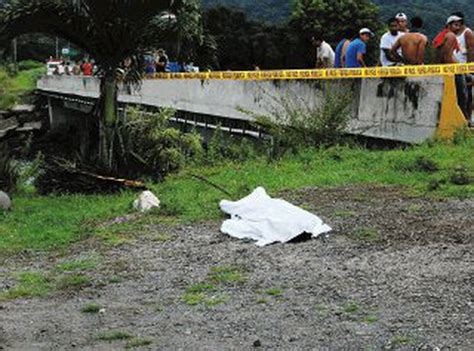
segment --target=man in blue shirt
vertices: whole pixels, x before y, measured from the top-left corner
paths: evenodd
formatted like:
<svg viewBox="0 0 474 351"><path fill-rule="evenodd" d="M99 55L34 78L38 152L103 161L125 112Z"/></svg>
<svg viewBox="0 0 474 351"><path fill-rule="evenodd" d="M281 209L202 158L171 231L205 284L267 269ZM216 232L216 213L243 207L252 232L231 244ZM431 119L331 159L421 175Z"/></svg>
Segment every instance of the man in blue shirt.
<svg viewBox="0 0 474 351"><path fill-rule="evenodd" d="M347 48L351 41L354 35L353 31L352 30L348 30L345 34L343 39L339 42L336 48L335 55L335 68L341 68L345 67L345 59Z"/></svg>
<svg viewBox="0 0 474 351"><path fill-rule="evenodd" d="M362 28L359 33L359 38L352 41L349 45L347 49L346 56L346 63L345 68L355 68L366 67L365 60L364 62L364 57L366 53L367 44L370 40L370 38L375 36L371 30L367 28Z"/></svg>

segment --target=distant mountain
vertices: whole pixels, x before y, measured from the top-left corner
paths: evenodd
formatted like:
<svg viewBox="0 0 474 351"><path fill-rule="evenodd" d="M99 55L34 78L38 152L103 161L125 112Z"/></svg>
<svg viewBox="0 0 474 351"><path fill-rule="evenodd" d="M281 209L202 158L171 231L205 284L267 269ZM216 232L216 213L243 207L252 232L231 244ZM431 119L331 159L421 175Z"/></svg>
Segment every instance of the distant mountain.
<svg viewBox="0 0 474 351"><path fill-rule="evenodd" d="M373 0L373 2L380 6L380 15L381 19L385 20L399 12L403 12L410 16L421 16L425 21L425 29L428 34L433 35L443 26L448 15L455 11L463 11L467 15L468 23L474 26L474 11L473 0ZM284 20L290 16L292 0L202 0L204 7L212 7L218 5L224 5L243 9L250 17L276 23Z"/></svg>
<svg viewBox="0 0 474 351"><path fill-rule="evenodd" d="M207 8L223 5L244 10L252 18L265 20L269 22L277 22L284 21L291 14L291 6L292 0L202 0L203 6Z"/></svg>

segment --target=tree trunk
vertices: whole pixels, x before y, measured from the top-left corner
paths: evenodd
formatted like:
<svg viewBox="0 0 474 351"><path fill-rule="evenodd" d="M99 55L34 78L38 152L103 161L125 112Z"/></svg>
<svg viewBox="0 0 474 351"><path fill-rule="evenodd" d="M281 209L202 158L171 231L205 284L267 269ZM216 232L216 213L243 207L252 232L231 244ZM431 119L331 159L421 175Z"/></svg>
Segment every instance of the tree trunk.
<svg viewBox="0 0 474 351"><path fill-rule="evenodd" d="M115 73L107 73L103 79L102 77L101 88L101 94L102 106L100 118L100 130L99 153L100 162L110 171L112 171L114 166L113 151L116 125L117 123L117 83Z"/></svg>

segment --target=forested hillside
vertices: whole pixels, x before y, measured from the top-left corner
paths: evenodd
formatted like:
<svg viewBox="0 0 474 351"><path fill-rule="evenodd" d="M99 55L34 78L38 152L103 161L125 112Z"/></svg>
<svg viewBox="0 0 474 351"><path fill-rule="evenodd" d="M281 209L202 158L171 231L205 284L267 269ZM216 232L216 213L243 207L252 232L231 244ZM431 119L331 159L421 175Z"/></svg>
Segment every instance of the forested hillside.
<svg viewBox="0 0 474 351"><path fill-rule="evenodd" d="M383 19L387 19L396 13L401 11L406 13L410 16L418 15L425 19L427 33L432 35L442 27L447 16L454 11L464 11L468 17L468 23L474 25L474 6L472 6L472 0L391 0L373 0L374 3L380 5L381 9L380 13ZM219 4L242 8L253 18L260 18L272 22L276 22L287 19L291 12L291 0L262 0L258 1L252 0L202 0L205 7L211 7Z"/></svg>

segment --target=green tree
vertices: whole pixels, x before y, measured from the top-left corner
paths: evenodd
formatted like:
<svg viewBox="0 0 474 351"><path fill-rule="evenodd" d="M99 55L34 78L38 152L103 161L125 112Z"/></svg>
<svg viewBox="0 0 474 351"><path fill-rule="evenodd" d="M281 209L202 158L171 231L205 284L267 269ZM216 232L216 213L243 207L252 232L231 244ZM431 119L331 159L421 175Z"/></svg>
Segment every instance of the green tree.
<svg viewBox="0 0 474 351"><path fill-rule="evenodd" d="M328 42L332 44L336 43L341 39L342 33L349 31L357 31L364 27L368 27L375 31L380 27L378 16L378 7L369 0L295 0L291 20L292 23L298 31L309 37L315 33L323 34Z"/></svg>
<svg viewBox="0 0 474 351"><path fill-rule="evenodd" d="M316 34L320 34L324 36L325 40L334 47L347 33L357 33L362 27L367 27L377 32L381 26L378 17L378 8L371 0L295 0L290 21L290 25L292 32L299 36L298 47L305 65L308 67L314 67L314 52L310 48L310 37ZM375 64L375 56L369 55L368 64ZM369 47L369 52L376 52Z"/></svg>
<svg viewBox="0 0 474 351"><path fill-rule="evenodd" d="M132 66L125 79L138 84L142 76L141 71L142 54L148 49L163 40L161 33L168 33L167 29L175 17L168 14L177 12L185 0L143 0L137 1L119 0L19 0L9 4L4 11L4 19L1 32L9 39L28 33L38 32L61 37L91 55L100 69L101 91L98 110L99 124L99 150L98 157L102 164L110 170L114 169L113 153L115 135L117 128L117 101L119 77L116 71L127 57L132 59ZM163 31L157 31L157 24Z"/></svg>

